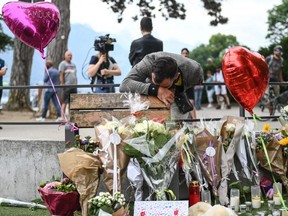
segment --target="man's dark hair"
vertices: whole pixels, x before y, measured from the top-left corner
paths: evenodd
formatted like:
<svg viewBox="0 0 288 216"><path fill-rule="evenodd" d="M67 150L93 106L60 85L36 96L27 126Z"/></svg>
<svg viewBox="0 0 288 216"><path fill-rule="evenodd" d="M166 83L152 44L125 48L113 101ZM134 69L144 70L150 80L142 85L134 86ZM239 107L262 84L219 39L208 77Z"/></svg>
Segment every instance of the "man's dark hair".
<svg viewBox="0 0 288 216"><path fill-rule="evenodd" d="M177 63L173 58L169 57L163 57L156 59L152 67L152 73L156 74L155 75L155 81L158 85L159 84L164 80L167 79L171 79L175 77L177 73L178 69Z"/></svg>
<svg viewBox="0 0 288 216"><path fill-rule="evenodd" d="M153 28L152 21L152 19L148 17L143 17L140 22L140 26L142 31L151 32Z"/></svg>
<svg viewBox="0 0 288 216"><path fill-rule="evenodd" d="M182 48L181 50L181 54L184 50L185 51L189 54L190 53L188 49L189 48Z"/></svg>

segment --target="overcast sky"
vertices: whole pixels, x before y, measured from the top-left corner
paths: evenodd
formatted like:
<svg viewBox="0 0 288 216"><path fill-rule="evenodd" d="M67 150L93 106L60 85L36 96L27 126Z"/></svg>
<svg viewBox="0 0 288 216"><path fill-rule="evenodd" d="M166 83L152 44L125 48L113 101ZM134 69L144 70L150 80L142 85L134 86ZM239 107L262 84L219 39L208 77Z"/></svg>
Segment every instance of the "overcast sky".
<svg viewBox="0 0 288 216"><path fill-rule="evenodd" d="M255 50L262 46L268 45L269 41L265 37L267 33L267 10L273 8L273 6L281 4L282 0L222 0L222 7L223 15L229 17L229 23L225 25L220 25L216 28L209 25L211 18L207 15L207 11L203 7L203 2L199 0L181 0L186 3L187 13L187 17L185 21L172 19L166 21L160 16L153 20L154 28L153 35L163 40L172 39L174 38L184 42L190 44L192 48L200 44L207 44L211 35L219 33L226 34L231 34L237 37L239 43L246 45ZM135 15L136 8L130 7L124 14L124 19L121 24L117 24L117 16L109 10L107 5L98 0L87 0L83 1L75 0L71 0L71 23L85 23L91 25L97 31L113 33L119 31L130 34L133 39L141 36L139 29L139 21L135 22L131 20L131 15Z"/></svg>
<svg viewBox="0 0 288 216"><path fill-rule="evenodd" d="M269 41L265 37L267 33L267 10L272 8L273 6L281 4L282 0L222 0L222 7L223 15L229 17L229 23L224 25L220 25L216 28L209 25L211 18L207 15L207 11L203 7L202 1L198 0L179 0L186 3L187 12L187 16L186 20L180 20L170 19L166 22L160 15L153 20L154 28L153 35L163 40L176 39L192 46L188 48L192 49L200 44L207 44L211 35L219 33L226 34L231 34L237 37L238 42L255 50L262 46L269 45ZM132 21L131 16L138 12L138 8L130 7L124 13L124 19L120 25L117 21L117 15L112 12L105 3L99 0L71 0L71 23L78 23L90 25L96 32L110 32L111 34L121 32L124 34L128 34L133 38L141 37L139 26L139 21ZM0 5L1 9L5 3L10 1L4 0L0 0ZM154 2L159 2L155 0Z"/></svg>

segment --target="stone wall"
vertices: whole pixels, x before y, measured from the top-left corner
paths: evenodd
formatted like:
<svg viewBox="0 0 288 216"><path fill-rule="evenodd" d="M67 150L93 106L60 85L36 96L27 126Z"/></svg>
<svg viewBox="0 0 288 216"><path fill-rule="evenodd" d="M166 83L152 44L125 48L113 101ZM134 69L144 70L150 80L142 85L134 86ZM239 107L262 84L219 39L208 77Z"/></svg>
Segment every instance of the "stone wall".
<svg viewBox="0 0 288 216"><path fill-rule="evenodd" d="M37 198L40 198L37 188L38 185L46 180L50 180L53 176L62 178L63 175L61 171L57 154L65 151L64 141L49 141L27 140L0 140L0 197L5 198L9 198L24 201L30 201Z"/></svg>

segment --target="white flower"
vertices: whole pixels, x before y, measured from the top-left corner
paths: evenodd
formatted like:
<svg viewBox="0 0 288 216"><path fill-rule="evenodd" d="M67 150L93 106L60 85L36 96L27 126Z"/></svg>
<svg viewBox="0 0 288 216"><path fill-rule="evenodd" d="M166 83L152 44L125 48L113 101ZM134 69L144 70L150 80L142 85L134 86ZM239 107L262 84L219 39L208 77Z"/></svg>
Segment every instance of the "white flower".
<svg viewBox="0 0 288 216"><path fill-rule="evenodd" d="M225 127L227 132L234 132L236 128L236 125L231 123L228 123Z"/></svg>
<svg viewBox="0 0 288 216"><path fill-rule="evenodd" d="M283 108L285 112L286 116L288 113L288 105Z"/></svg>

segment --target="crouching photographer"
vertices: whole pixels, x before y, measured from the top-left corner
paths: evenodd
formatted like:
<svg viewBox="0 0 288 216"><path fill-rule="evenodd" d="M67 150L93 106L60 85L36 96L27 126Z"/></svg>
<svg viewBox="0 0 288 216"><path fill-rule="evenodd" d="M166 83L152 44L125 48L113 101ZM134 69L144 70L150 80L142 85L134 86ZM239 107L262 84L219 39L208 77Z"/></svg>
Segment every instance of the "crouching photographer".
<svg viewBox="0 0 288 216"><path fill-rule="evenodd" d="M100 36L98 40L97 38L94 42L94 49L99 52L97 54L92 56L90 61L88 70L88 74L91 79L91 83L89 84L114 84L114 76L119 76L121 75L121 71L117 63L114 58L109 56L109 51L113 51L114 47L113 42L116 42L116 39L112 38L109 37L109 34L108 34L104 36ZM99 87L92 87L92 91L95 93L111 93L115 92L115 87L111 86L103 86Z"/></svg>

